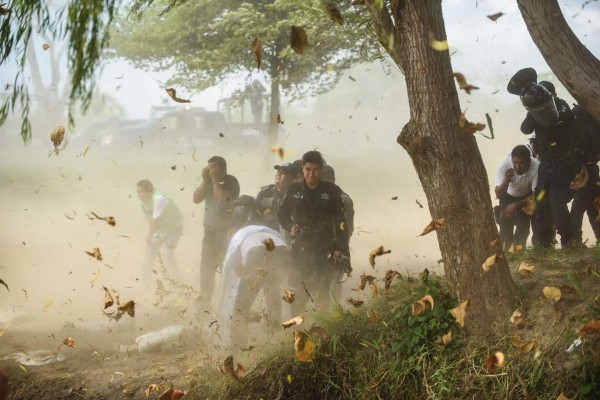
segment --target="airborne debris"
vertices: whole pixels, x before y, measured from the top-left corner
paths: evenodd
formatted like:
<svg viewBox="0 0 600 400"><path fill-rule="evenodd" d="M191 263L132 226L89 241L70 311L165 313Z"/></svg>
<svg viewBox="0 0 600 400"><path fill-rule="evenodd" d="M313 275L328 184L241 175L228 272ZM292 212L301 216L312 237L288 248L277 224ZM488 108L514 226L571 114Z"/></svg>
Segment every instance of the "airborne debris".
<svg viewBox="0 0 600 400"><path fill-rule="evenodd" d="M314 351L315 345L313 341L309 340L307 334L303 332L297 331L294 334L294 346L296 358L301 361L308 362L312 362L314 355Z"/></svg>
<svg viewBox="0 0 600 400"><path fill-rule="evenodd" d="M384 283L385 281L385 285L384 285L386 293L387 293L395 277L396 276L400 276L402 275L398 272L393 270L388 270L386 273Z"/></svg>
<svg viewBox="0 0 600 400"><path fill-rule="evenodd" d="M364 303L364 301L362 300L351 298L349 298L345 301L355 307L359 307L363 305Z"/></svg>
<svg viewBox="0 0 600 400"><path fill-rule="evenodd" d="M465 90L466 94L470 94L472 90L477 90L480 88L478 87L467 83L467 82L463 74L459 72L456 72L452 74L459 86L459 88Z"/></svg>
<svg viewBox="0 0 600 400"><path fill-rule="evenodd" d="M303 323L304 319L304 317L302 316L297 316L295 317L282 323L284 330L291 327L295 325L299 325Z"/></svg>
<svg viewBox="0 0 600 400"><path fill-rule="evenodd" d="M268 238L264 240L263 243L264 244L267 251L273 251L275 247L275 246L274 242L272 238Z"/></svg>
<svg viewBox="0 0 600 400"><path fill-rule="evenodd" d="M441 228L444 227L445 223L445 218L438 218L440 219L433 220L425 227L423 231L419 236L423 236L433 231Z"/></svg>
<svg viewBox="0 0 600 400"><path fill-rule="evenodd" d="M105 290L104 305L104 309L105 309L113 305L114 303L113 297L112 296L108 288L104 287L101 289Z"/></svg>
<svg viewBox="0 0 600 400"><path fill-rule="evenodd" d="M361 281L358 289L362 291L363 290L365 289L366 285L367 284L371 285L376 279L376 277L369 275L365 275L367 274L363 272L363 274L359 276Z"/></svg>
<svg viewBox="0 0 600 400"><path fill-rule="evenodd" d="M6 284L4 280L0 279L0 284L5 286L7 290L8 291L10 292L8 285Z"/></svg>
<svg viewBox="0 0 600 400"><path fill-rule="evenodd" d="M6 16L12 12L11 10L4 7L6 4L7 3L3 3L1 4L0 5L0 15Z"/></svg>
<svg viewBox="0 0 600 400"><path fill-rule="evenodd" d="M369 257L369 262L372 267L375 268L375 258L378 256L391 253L391 250L384 250L384 246L379 246L371 251Z"/></svg>
<svg viewBox="0 0 600 400"><path fill-rule="evenodd" d="M282 159L284 158L284 150L282 147L278 146L272 146L271 149L271 151L277 153L281 160Z"/></svg>
<svg viewBox="0 0 600 400"><path fill-rule="evenodd" d="M295 294L294 292L289 290L285 290L284 293L283 300L288 303L291 304L295 301Z"/></svg>
<svg viewBox="0 0 600 400"><path fill-rule="evenodd" d="M161 395L158 399L159 400L178 400L185 396L186 392L172 388L170 388Z"/></svg>
<svg viewBox="0 0 600 400"><path fill-rule="evenodd" d="M103 260L102 255L99 248L97 247L95 247L91 252L85 251L85 253L99 261L101 261Z"/></svg>
<svg viewBox="0 0 600 400"><path fill-rule="evenodd" d="M237 363L237 368L234 369L233 356L229 355L224 361L224 365L223 367L225 372L234 379L240 382L245 378L246 372L244 368L241 364Z"/></svg>
<svg viewBox="0 0 600 400"><path fill-rule="evenodd" d="M488 257L482 265L482 270L483 268L484 272L488 272L493 265L495 264L497 259L498 259L498 255L497 254L493 254L493 255Z"/></svg>
<svg viewBox="0 0 600 400"><path fill-rule="evenodd" d="M51 140L54 146L54 153L57 154L59 153L59 148L58 148L64 139L65 133L65 127L63 126L58 126L52 131L51 136Z"/></svg>
<svg viewBox="0 0 600 400"><path fill-rule="evenodd" d="M45 42L42 46L42 49L45 51L49 49L50 47L50 45L46 43Z"/></svg>
<svg viewBox="0 0 600 400"><path fill-rule="evenodd" d="M341 26L343 25L343 18L340 12L332 3L328 3L325 7L326 11L329 16L331 20L337 23Z"/></svg>
<svg viewBox="0 0 600 400"><path fill-rule="evenodd" d="M304 29L296 26L292 26L291 28L290 41L290 45L296 54L303 54L304 50L308 47L308 40L307 35Z"/></svg>
<svg viewBox="0 0 600 400"><path fill-rule="evenodd" d="M70 347L74 348L76 347L75 343L75 339L71 338L72 337L68 337L63 340L63 344Z"/></svg>
<svg viewBox="0 0 600 400"><path fill-rule="evenodd" d="M499 12L494 14L488 15L487 14L487 18L491 19L490 20L495 22L498 19L505 14L503 12Z"/></svg>
<svg viewBox="0 0 600 400"><path fill-rule="evenodd" d="M257 35L251 44L251 47L255 55L257 63L257 69L260 69L261 64L262 60L263 49L262 48L261 42L258 36Z"/></svg>
<svg viewBox="0 0 600 400"><path fill-rule="evenodd" d="M101 217L92 211L90 211L90 212L93 217L90 217L88 214L88 218L92 220L95 219L102 220L109 224L109 225L114 226L116 225L116 221L114 217L112 216L105 217Z"/></svg>
<svg viewBox="0 0 600 400"><path fill-rule="evenodd" d="M165 90L167 93L171 98L173 100L178 103L189 103L192 101L184 99L183 99L176 96L176 89L172 88L166 88Z"/></svg>
<svg viewBox="0 0 600 400"><path fill-rule="evenodd" d="M466 310L470 301L470 297L468 299L461 303L456 307L451 310L450 311L451 315L455 318L456 322L462 327L460 328L464 328L464 322L466 314Z"/></svg>
<svg viewBox="0 0 600 400"><path fill-rule="evenodd" d="M428 305L432 311L435 307L435 303L433 298L429 295L426 295L412 305L412 316L417 316L422 314L427 309Z"/></svg>
<svg viewBox="0 0 600 400"><path fill-rule="evenodd" d="M464 113L461 113L461 114L459 118L459 127L465 132L469 134L473 134L479 131L482 131L486 126L485 124L469 122L466 118Z"/></svg>

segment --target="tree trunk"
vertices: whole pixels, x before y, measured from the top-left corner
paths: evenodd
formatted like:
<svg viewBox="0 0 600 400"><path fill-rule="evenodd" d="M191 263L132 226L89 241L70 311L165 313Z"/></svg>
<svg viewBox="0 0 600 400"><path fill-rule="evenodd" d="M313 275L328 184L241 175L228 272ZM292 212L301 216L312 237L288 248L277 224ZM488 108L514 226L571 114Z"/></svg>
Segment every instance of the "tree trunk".
<svg viewBox="0 0 600 400"><path fill-rule="evenodd" d="M549 66L557 77L577 102L583 106L596 120L600 122L600 79L600 61L582 44L566 22L559 6L557 0L517 0L520 10L527 27L534 42Z"/></svg>
<svg viewBox="0 0 600 400"><path fill-rule="evenodd" d="M448 51L435 51L430 45L430 37L444 41L446 37L440 0L395 0L391 9L378 9L371 0L366 2L381 42L394 47L389 53L405 74L411 116L397 140L411 157L428 200L430 213L433 219L445 218L445 226L436 231L447 277L459 302L470 299L464 330L475 335L487 335L497 333L496 328L508 322L516 289L505 259L501 259L487 272L483 272L482 265L486 258L499 251L499 238L492 212L492 208L486 171L474 136L461 130L458 124L461 111L455 86ZM393 44L388 40L394 36ZM430 221L422 221L424 226Z"/></svg>
<svg viewBox="0 0 600 400"><path fill-rule="evenodd" d="M277 56L274 56L270 66L271 89L269 113L268 130L268 143L270 147L277 143L279 128L277 120L278 120L277 116L280 114L280 63Z"/></svg>

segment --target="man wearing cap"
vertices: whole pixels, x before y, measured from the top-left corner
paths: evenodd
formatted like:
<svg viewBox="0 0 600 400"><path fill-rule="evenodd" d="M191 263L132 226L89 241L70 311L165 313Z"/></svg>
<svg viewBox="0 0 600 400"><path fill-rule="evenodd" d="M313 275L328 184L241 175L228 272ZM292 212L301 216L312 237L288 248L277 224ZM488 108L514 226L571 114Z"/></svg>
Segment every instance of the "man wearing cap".
<svg viewBox="0 0 600 400"><path fill-rule="evenodd" d="M215 273L217 268L221 263L227 247L228 231L233 228L232 205L233 201L239 196L240 188L238 181L234 176L228 174L226 160L219 156L213 156L208 161L208 165L202 170L202 183L195 191L193 195L193 201L197 204L204 202L205 206L204 217L204 235L202 246L200 273L201 284L200 289L200 300L209 304L213 294Z"/></svg>
<svg viewBox="0 0 600 400"><path fill-rule="evenodd" d="M303 155L303 164L304 182L291 184L278 212L279 222L284 229L290 232L292 239L292 270L287 285L295 289L296 301L291 305L295 316L301 313L310 296L320 306L325 306L329 299L329 290L335 271L335 266L348 256L348 231L344 228L346 224L346 217L340 188L334 184L321 180L321 173L325 164L320 151L309 151Z"/></svg>
<svg viewBox="0 0 600 400"><path fill-rule="evenodd" d="M256 201L262 206L263 221L262 225L266 226L276 231L282 231L277 216L278 210L289 187L294 181L297 174L295 166L291 163L287 163L282 165L275 165L274 168L276 171L274 178L274 183L262 187L256 197Z"/></svg>

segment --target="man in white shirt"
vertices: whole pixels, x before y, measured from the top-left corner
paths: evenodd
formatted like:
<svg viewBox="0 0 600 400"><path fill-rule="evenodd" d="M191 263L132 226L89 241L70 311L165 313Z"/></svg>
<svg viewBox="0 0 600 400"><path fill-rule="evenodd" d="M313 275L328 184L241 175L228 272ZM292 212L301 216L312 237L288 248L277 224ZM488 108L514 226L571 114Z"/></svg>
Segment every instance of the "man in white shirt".
<svg viewBox="0 0 600 400"><path fill-rule="evenodd" d="M143 180L137 183L137 193L139 200L139 204L147 218L149 226L146 242L147 247L142 268L142 277L146 282L150 277L155 259L162 245L166 242L166 263L172 275L177 272L174 251L181 236L183 231L182 215L174 202L159 191L154 188L152 183L148 180Z"/></svg>
<svg viewBox="0 0 600 400"><path fill-rule="evenodd" d="M522 210L536 186L539 161L531 156L529 149L523 145L518 145L512 150L511 155L500 164L497 171L495 186L495 192L499 202L499 206L495 208L496 221L499 225L500 238L505 250L519 246L524 247L530 232L531 217Z"/></svg>

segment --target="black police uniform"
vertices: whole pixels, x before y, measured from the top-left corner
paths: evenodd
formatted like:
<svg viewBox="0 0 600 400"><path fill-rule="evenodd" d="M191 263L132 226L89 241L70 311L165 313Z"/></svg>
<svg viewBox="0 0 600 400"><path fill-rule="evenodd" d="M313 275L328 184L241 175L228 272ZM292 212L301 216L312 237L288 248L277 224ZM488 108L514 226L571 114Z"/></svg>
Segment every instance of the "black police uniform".
<svg viewBox="0 0 600 400"><path fill-rule="evenodd" d="M262 208L263 218L263 223L261 224L280 232L280 226L277 214L280 206L285 196L285 191L277 191L274 183L262 187L256 197L256 200Z"/></svg>
<svg viewBox="0 0 600 400"><path fill-rule="evenodd" d="M328 255L335 251L339 251L348 256L348 231L346 225L346 218L341 189L333 183L320 181L314 189L309 189L305 182L295 183L290 186L280 207L278 213L279 222L285 230L291 231L293 225L297 225L297 233L292 242L292 273L288 281L290 286L299 288L296 292L296 301L292 306L295 312L301 311L308 299L304 297L303 282L309 292L317 294L318 302L323 305L328 299L330 283L334 275L335 269L328 261Z"/></svg>
<svg viewBox="0 0 600 400"><path fill-rule="evenodd" d="M569 185L583 164L581 156L573 150L573 139L575 135L575 121L572 113L565 100L554 98L559 112L559 120L551 126L544 126L537 123L533 120L528 122L533 124L536 136L537 149L540 156L540 165L538 171L538 182L535 192L537 202L534 217L537 244L544 246L551 246L554 238L555 229L561 237L561 243L563 247L575 239L568 208L568 204L572 198L572 192Z"/></svg>

